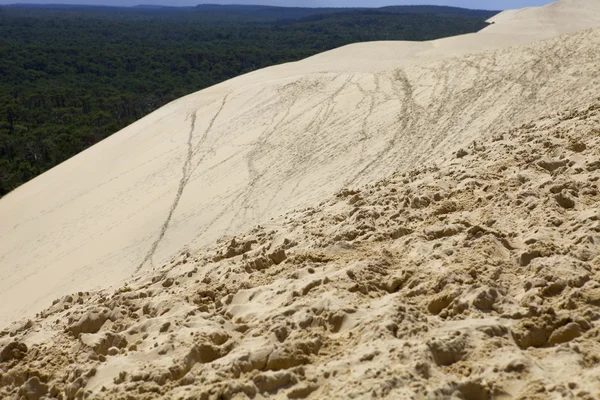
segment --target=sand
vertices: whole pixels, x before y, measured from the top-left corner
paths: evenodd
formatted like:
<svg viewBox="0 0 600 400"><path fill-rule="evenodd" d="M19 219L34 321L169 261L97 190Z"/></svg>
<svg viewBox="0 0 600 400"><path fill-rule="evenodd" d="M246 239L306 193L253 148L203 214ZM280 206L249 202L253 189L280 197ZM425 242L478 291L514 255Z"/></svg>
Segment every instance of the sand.
<svg viewBox="0 0 600 400"><path fill-rule="evenodd" d="M600 2L588 0L566 1L496 17L496 23L479 33L425 43L381 42L352 45L298 62L256 71L173 102L5 196L0 203L0 328L21 317L30 317L50 305L56 297L77 291L104 288L124 282L133 272L151 270L183 248L197 249L210 244L224 234L233 234L288 211L313 204L346 186L357 186L441 156L475 138L496 133L561 107L588 104L599 92L598 68L600 57L598 31L581 30L600 25ZM578 35L546 39L573 31Z"/></svg>
<svg viewBox="0 0 600 400"><path fill-rule="evenodd" d="M428 163L357 189L344 189L313 207L292 212L196 252L185 251L151 273L142 274L116 290L76 293L56 300L51 308L0 333L0 398L41 399L44 395L60 398L147 399L380 398L401 399L600 398L600 312L600 98L589 106L543 117L460 149L445 161Z"/></svg>
<svg viewBox="0 0 600 400"><path fill-rule="evenodd" d="M298 62L257 71L175 101L12 192L0 201L0 322L0 388L0 398L203 398L467 398L598 398L598 258L600 104L600 3L589 0L562 1L543 7L502 13L482 32L426 43L378 42L348 46Z"/></svg>

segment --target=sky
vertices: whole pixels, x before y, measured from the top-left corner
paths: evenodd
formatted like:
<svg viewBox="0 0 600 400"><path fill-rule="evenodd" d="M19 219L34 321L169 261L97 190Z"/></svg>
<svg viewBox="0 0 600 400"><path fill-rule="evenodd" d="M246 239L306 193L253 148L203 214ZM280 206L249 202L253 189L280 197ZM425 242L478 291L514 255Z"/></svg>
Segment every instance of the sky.
<svg viewBox="0 0 600 400"><path fill-rule="evenodd" d="M285 6L324 7L377 7L389 5L424 4L455 6L468 8L501 10L543 5L552 2L552 0L289 0L176 0L0 0L0 4L28 3L49 4L85 4L121 6L129 6L141 4L153 4L177 6L185 6L196 5L201 3L218 4L255 4Z"/></svg>

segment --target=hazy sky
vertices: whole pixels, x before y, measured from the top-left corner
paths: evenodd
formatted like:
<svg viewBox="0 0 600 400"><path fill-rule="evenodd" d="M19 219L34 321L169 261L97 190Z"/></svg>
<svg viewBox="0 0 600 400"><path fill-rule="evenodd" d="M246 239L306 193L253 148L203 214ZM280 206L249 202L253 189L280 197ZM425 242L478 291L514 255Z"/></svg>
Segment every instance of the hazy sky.
<svg viewBox="0 0 600 400"><path fill-rule="evenodd" d="M142 4L154 4L180 6L187 5L194 5L202 3L219 4L256 4L286 6L331 7L357 6L368 7L375 7L389 5L422 4L448 5L471 8L486 9L493 9L497 10L502 9L519 8L529 6L536 6L546 4L552 2L552 0L236 0L238 1L231 0L227 1L219 0L0 0L0 4L27 3L80 4L96 4L120 6L128 6Z"/></svg>

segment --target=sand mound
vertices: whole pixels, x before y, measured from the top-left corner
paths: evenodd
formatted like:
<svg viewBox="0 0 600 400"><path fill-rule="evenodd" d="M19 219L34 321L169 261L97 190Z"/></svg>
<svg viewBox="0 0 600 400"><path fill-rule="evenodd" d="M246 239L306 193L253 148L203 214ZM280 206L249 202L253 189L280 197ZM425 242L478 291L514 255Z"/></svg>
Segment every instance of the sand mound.
<svg viewBox="0 0 600 400"><path fill-rule="evenodd" d="M43 309L56 297L80 290L85 291L120 283L137 270L150 270L187 246L200 249L224 234L232 234L296 208L309 206L346 186L368 183L397 171L451 154L454 149L568 105L574 107L591 102L600 91L600 30L586 30L519 47L505 47L511 44L521 44L600 24L600 4L594 0L562 1L546 7L501 16L494 25L477 34L423 43L370 43L342 48L304 61L261 70L189 96L168 105L4 197L0 205L0 326Z"/></svg>
<svg viewBox="0 0 600 400"><path fill-rule="evenodd" d="M114 291L83 292L63 297L38 316L3 331L0 340L0 397L38 399L48 395L65 399L95 398L170 399L319 398L469 399L514 398L597 398L600 394L600 332L598 327L600 292L600 98L586 107L548 116L460 148L445 161L425 165L358 189L344 189L318 206L293 212L235 237L224 237L210 248L196 253L184 252L153 272L136 278Z"/></svg>

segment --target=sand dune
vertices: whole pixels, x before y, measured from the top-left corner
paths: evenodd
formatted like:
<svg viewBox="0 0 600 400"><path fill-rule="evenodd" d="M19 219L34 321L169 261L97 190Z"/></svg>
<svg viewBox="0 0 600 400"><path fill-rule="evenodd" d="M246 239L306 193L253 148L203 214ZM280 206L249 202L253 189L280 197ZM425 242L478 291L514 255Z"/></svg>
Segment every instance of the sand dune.
<svg viewBox="0 0 600 400"><path fill-rule="evenodd" d="M482 138L567 104L575 106L589 102L599 91L600 40L598 30L580 30L600 24L600 5L597 1L573 0L498 16L494 24L480 33L424 43L368 43L349 46L298 62L257 71L175 101L14 191L0 201L0 326L43 309L59 295L117 284L136 271L151 269L183 247L198 248L211 243L223 234L230 234L293 209L307 206L347 185L359 185L401 169L444 156L473 138ZM542 39L573 31L580 33L538 41Z"/></svg>
<svg viewBox="0 0 600 400"><path fill-rule="evenodd" d="M0 334L0 397L38 399L46 395L66 399L96 398L111 399L261 399L265 398L362 399L497 399L599 398L600 335L598 307L600 300L600 99L585 107L543 117L522 126L470 143L445 162L429 162L358 189L345 189L316 206L293 212L198 252L183 252L155 271L148 272L113 291L81 292L60 298L38 318L25 320Z"/></svg>
<svg viewBox="0 0 600 400"><path fill-rule="evenodd" d="M0 329L0 383L0 399L156 398L231 399L256 398L392 398L397 399L598 398L600 267L600 187L600 3L594 0L564 0L546 6L502 13L481 33L422 43L363 43L345 47L298 62L260 70L175 101L0 199Z"/></svg>

